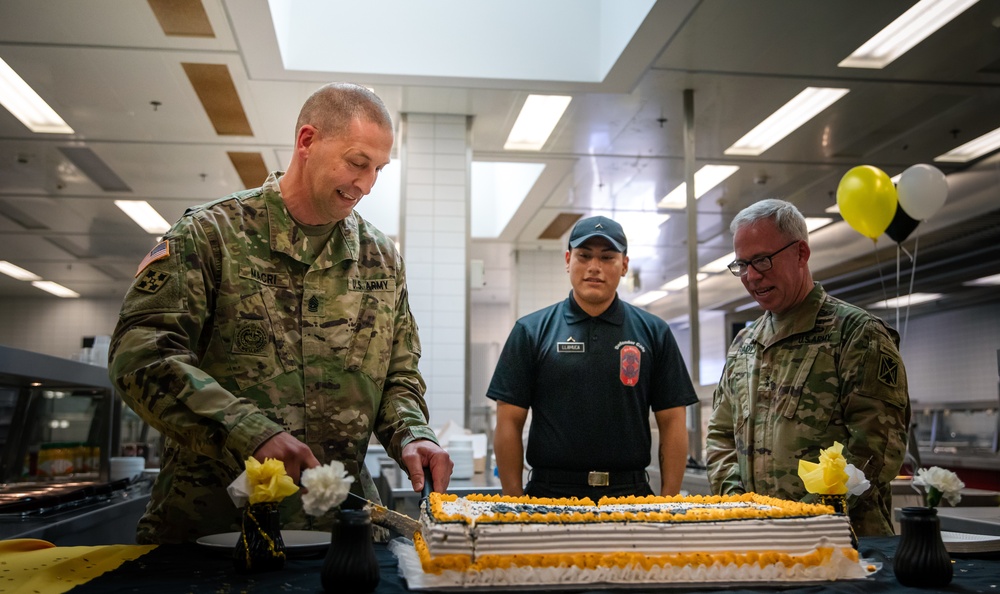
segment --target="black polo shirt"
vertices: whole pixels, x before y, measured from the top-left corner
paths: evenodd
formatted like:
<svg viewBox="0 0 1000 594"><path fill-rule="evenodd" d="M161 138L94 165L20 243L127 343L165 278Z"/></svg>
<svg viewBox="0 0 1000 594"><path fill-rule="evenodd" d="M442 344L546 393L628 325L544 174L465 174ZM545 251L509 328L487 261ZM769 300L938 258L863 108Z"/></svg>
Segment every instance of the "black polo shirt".
<svg viewBox="0 0 1000 594"><path fill-rule="evenodd" d="M565 301L520 318L507 340L487 392L489 398L532 410L526 459L533 468L572 470L631 471L644 469L650 464L651 440L649 412L697 403L697 397L675 340L665 320L616 298L606 311L593 318L578 306L571 293Z"/></svg>

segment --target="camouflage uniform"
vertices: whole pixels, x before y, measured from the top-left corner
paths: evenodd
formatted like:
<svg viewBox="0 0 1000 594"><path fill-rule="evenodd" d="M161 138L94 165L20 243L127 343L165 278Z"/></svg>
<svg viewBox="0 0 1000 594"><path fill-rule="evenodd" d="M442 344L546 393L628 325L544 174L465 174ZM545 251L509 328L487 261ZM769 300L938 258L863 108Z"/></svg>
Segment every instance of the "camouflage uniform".
<svg viewBox="0 0 1000 594"><path fill-rule="evenodd" d="M393 242L355 213L335 225L327 243L314 252L284 206L277 181L281 172L270 175L262 188L242 192L187 211L166 235L170 253L144 266L126 296L111 345L110 376L126 403L167 438L160 473L138 532L138 542L180 542L239 529L239 513L225 489L242 472L245 460L266 440L284 430L307 444L321 463L340 459L356 479L355 488L374 500L378 495L363 463L372 432L397 461L405 444L417 439L437 440L426 422L425 384L417 368L420 350L417 328L408 306L404 266ZM309 523L297 494L282 502L281 516L285 528L305 528Z"/></svg>
<svg viewBox="0 0 1000 594"><path fill-rule="evenodd" d="M769 311L739 333L728 351L725 369L713 398L714 411L708 425L707 446L708 474L714 494L755 492L792 500L814 501L816 496L807 493L797 473L798 460L818 461L820 450L842 442L847 461L862 470L873 485L863 496L849 498L851 522L859 535L893 535L890 481L897 475L905 452L910 411L905 371L897 348L898 334L879 319L856 307L831 296L817 283L805 300L778 320Z"/></svg>

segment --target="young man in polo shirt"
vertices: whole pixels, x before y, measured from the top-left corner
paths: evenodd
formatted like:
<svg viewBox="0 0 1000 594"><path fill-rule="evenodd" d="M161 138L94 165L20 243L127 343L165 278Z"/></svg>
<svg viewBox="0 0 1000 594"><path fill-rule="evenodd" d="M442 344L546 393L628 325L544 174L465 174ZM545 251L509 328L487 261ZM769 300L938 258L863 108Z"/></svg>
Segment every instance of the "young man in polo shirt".
<svg viewBox="0 0 1000 594"><path fill-rule="evenodd" d="M659 431L660 494L678 494L688 456L685 406L698 402L690 378L668 325L661 319L618 299L617 286L628 269L627 240L619 223L601 216L582 219L573 228L565 257L572 288L567 300L525 316L517 322L504 347L486 396L498 402L494 445L503 494L542 497L592 497L654 494L645 471L650 462L651 440L649 413L652 409ZM526 488L522 482L525 453L521 435L530 409L532 413L526 456L532 470Z"/></svg>

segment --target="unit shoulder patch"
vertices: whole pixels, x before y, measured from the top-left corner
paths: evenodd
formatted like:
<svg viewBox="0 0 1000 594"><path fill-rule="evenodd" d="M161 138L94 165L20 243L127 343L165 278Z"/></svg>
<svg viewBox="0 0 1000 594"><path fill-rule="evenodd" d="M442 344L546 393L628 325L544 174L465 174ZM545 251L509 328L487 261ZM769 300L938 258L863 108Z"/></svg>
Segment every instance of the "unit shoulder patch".
<svg viewBox="0 0 1000 594"><path fill-rule="evenodd" d="M881 352L878 371L878 380L889 387L897 387L898 383L899 362L893 357Z"/></svg>
<svg viewBox="0 0 1000 594"><path fill-rule="evenodd" d="M147 269L135 283L134 288L139 291L152 294L158 292L164 286L172 274L155 269Z"/></svg>

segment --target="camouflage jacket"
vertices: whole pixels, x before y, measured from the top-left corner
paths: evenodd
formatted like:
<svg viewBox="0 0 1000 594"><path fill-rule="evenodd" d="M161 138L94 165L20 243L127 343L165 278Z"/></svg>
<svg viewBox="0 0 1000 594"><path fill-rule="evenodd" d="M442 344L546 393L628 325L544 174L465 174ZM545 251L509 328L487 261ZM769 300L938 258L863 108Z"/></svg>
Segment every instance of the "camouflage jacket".
<svg viewBox="0 0 1000 594"><path fill-rule="evenodd" d="M275 173L258 189L245 191L187 211L146 259L126 296L111 344L109 375L128 406L166 437L161 470L139 529L139 542L182 542L208 534L239 530L240 514L225 489L242 472L245 461L265 440L284 430L307 444L321 463L342 460L366 496L377 500L377 493L363 463L373 431L391 456L399 461L403 446L416 439L436 439L426 420L425 384L418 370L420 346L415 323L408 305L404 266L393 242L355 213L336 225L319 253L309 249L305 236L284 207ZM285 500L280 510L285 528L316 526L303 514L297 494Z"/></svg>
<svg viewBox="0 0 1000 594"><path fill-rule="evenodd" d="M738 334L728 352L725 368L713 398L713 413L708 425L707 444L708 475L714 494L755 492L792 500L814 501L816 497L806 492L797 472L799 459L817 462L820 450L842 442L847 461L863 471L873 486L860 497L849 497L851 522L859 535L893 535L890 481L897 475L905 452L910 415L910 408L905 371L897 346L899 335L882 321L859 308L832 297L817 283L804 302L780 319L768 312Z"/></svg>

